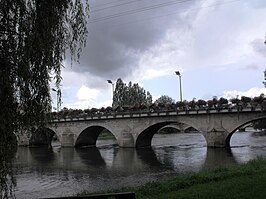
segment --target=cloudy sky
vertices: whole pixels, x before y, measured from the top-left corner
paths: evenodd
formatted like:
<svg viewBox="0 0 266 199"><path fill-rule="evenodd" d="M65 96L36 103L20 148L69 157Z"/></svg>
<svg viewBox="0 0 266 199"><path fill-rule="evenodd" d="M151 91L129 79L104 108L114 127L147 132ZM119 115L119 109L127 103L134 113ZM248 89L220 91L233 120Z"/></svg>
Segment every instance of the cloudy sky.
<svg viewBox="0 0 266 199"><path fill-rule="evenodd" d="M74 108L84 108L111 106L112 86L105 81L109 79L115 82L119 77L126 83L130 81L138 83L152 94L154 100L162 95L167 95L179 101L179 78L175 75L175 71L180 71L182 78L183 99L190 100L195 99L209 99L214 96L235 97L239 95L254 96L266 91L263 87L263 73L266 68L266 48L264 44L266 33L266 0L90 0L90 17L88 25L89 33L86 47L83 51L79 64L75 63L71 68L67 61L63 73L62 91L63 95L63 107ZM56 100L56 94L52 92L52 97Z"/></svg>

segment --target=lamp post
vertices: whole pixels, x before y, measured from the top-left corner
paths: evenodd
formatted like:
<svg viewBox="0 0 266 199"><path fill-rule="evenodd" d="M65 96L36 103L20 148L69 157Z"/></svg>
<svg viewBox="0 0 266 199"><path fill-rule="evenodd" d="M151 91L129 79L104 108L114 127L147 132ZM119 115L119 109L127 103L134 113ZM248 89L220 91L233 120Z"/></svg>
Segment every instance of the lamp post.
<svg viewBox="0 0 266 199"><path fill-rule="evenodd" d="M265 81L263 81L264 86L266 87L266 69L265 68L264 75L264 79ZM265 43L266 45L266 40Z"/></svg>
<svg viewBox="0 0 266 199"><path fill-rule="evenodd" d="M111 80L107 80L108 83L112 85L112 99L113 101L114 91L114 84Z"/></svg>
<svg viewBox="0 0 266 199"><path fill-rule="evenodd" d="M59 112L60 106L60 99L59 99L61 94L61 90L59 90L61 89L57 90L53 88L52 87L52 91L56 92L57 96L57 112Z"/></svg>
<svg viewBox="0 0 266 199"><path fill-rule="evenodd" d="M180 100L182 103L182 90L181 79L181 75L179 71L175 71L175 73L178 77L179 76L180 92Z"/></svg>

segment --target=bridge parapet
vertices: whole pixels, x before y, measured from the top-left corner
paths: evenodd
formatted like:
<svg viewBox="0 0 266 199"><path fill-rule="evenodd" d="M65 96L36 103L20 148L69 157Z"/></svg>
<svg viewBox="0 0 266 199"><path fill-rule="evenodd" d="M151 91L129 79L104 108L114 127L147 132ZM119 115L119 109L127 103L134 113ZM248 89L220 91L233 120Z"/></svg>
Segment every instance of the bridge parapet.
<svg viewBox="0 0 266 199"><path fill-rule="evenodd" d="M141 111L137 112L120 112L109 114L105 114L101 115L101 114L93 116L89 116L83 115L82 117L66 118L57 118L52 120L52 122L67 122L74 121L95 120L105 120L110 119L129 118L133 118L154 117L169 116L186 115L202 115L211 114L230 113L234 113L255 112L264 112L266 111L260 108L262 107L253 108L249 107L251 108L235 109L229 109L231 108L223 109L207 109L191 110L171 111L151 112L145 112Z"/></svg>

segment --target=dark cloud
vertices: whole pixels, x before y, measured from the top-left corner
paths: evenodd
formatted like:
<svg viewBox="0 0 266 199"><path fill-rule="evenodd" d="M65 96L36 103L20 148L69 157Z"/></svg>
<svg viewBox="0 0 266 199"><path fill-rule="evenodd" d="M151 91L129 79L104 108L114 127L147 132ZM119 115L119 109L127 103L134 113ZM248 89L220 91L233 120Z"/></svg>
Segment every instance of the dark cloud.
<svg viewBox="0 0 266 199"><path fill-rule="evenodd" d="M244 68L244 69L249 70L255 70L253 71L259 70L259 68L258 64L253 63L253 64L246 65Z"/></svg>
<svg viewBox="0 0 266 199"><path fill-rule="evenodd" d="M185 3L174 4L170 6L162 6L156 9L151 9L153 5L165 5L165 1L161 0L147 1L127 1L121 1L128 4L122 6L118 6L120 1L116 1L112 3L99 4L99 1L91 1L91 17L88 25L89 31L89 36L87 42L87 46L83 51L80 61L79 67L72 67L77 72L88 72L93 75L103 78L111 78L115 79L119 77L126 78L137 68L139 57L152 46L159 42L164 37L166 32L179 17L179 14L174 14L185 10L191 4ZM140 11L141 8L147 8L146 10L132 14L126 14L133 10ZM184 24L184 21L180 20L180 23ZM120 17L111 17L119 15L120 12Z"/></svg>
<svg viewBox="0 0 266 199"><path fill-rule="evenodd" d="M253 47L254 51L266 57L266 46L263 39L258 39L254 40L252 43L251 41L251 46Z"/></svg>
<svg viewBox="0 0 266 199"><path fill-rule="evenodd" d="M266 8L266 1L264 0L253 0L251 1L247 1L245 2L247 5L257 9L262 9Z"/></svg>

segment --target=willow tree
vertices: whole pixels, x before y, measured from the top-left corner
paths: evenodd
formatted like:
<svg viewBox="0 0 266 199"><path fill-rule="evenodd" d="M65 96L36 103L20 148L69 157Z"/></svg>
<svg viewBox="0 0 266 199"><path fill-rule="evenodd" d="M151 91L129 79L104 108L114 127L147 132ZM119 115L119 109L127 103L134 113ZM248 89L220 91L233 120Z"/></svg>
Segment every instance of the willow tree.
<svg viewBox="0 0 266 199"><path fill-rule="evenodd" d="M71 60L77 60L80 54L82 48L86 42L87 31L88 5L84 5L80 0L2 0L0 2L0 103L1 107L0 118L0 127L1 137L5 134L14 132L21 126L25 127L34 125L38 123L46 120L46 113L51 110L50 84L52 78L55 78L56 86L59 91L61 76L61 69L67 52L71 56Z"/></svg>
<svg viewBox="0 0 266 199"><path fill-rule="evenodd" d="M14 134L20 132L20 128L27 129L33 126L39 125L47 121L47 114L51 109L50 82L54 78L56 83L55 87L59 90L61 78L61 71L66 54L71 55L71 62L77 60L86 42L88 13L89 9L88 3L83 4L83 0L0 0L0 106L0 154L12 147L12 138ZM0 168L1 174L1 189L5 189L2 179L5 174L1 168ZM0 166L4 168L5 161L3 161Z"/></svg>

